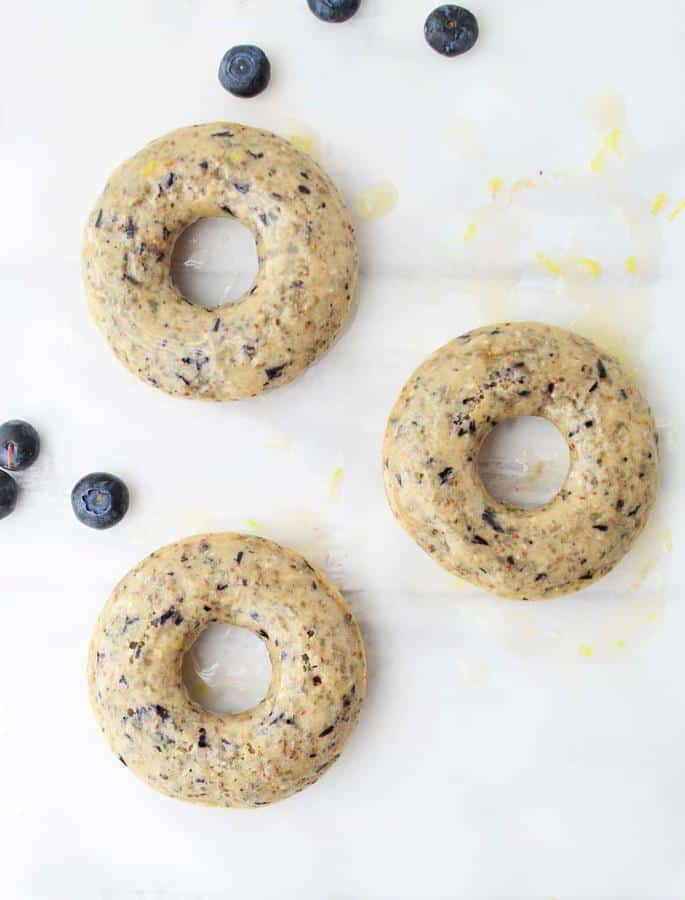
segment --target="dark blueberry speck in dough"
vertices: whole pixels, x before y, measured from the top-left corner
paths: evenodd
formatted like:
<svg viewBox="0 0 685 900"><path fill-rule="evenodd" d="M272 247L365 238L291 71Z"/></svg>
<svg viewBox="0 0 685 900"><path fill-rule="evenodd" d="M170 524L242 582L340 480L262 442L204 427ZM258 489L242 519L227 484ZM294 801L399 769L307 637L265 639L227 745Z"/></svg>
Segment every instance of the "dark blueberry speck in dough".
<svg viewBox="0 0 685 900"><path fill-rule="evenodd" d="M16 484L10 475L5 472L0 472L0 519L7 517L13 512L16 506L18 490Z"/></svg>
<svg viewBox="0 0 685 900"><path fill-rule="evenodd" d="M451 57L463 54L472 48L478 39L479 31L477 20L469 10L453 4L448 4L439 7L432 11L425 22L424 31L426 40L430 46L440 54Z"/></svg>
<svg viewBox="0 0 685 900"><path fill-rule="evenodd" d="M95 529L101 530L109 528L119 523L128 511L129 503L129 494L127 486L116 476L106 473L93 473L83 477L73 489L71 499L72 507L77 518L81 523Z"/></svg>
<svg viewBox="0 0 685 900"><path fill-rule="evenodd" d="M253 45L239 45L228 50L224 55L220 63L218 77L223 87L235 96L249 98L256 96L265 90L269 83L271 74L271 68L269 60L264 51Z"/></svg>
<svg viewBox="0 0 685 900"><path fill-rule="evenodd" d="M340 23L347 21L359 10L361 4L361 0L307 0L309 8L316 17L325 22Z"/></svg>
<svg viewBox="0 0 685 900"><path fill-rule="evenodd" d="M40 438L35 428L27 422L20 420L10 420L0 426L0 467L12 471L19 471L29 468L38 458L40 451Z"/></svg>

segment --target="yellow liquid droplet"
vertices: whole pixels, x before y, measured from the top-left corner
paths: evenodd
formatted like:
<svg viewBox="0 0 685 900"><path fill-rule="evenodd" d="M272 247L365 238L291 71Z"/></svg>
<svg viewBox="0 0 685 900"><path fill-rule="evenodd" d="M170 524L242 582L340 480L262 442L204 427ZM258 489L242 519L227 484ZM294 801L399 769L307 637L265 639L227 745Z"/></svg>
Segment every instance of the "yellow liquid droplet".
<svg viewBox="0 0 685 900"><path fill-rule="evenodd" d="M609 129L622 127L625 123L626 117L625 103L621 95L613 91L604 91L591 99L590 113L593 123L598 130L605 131Z"/></svg>
<svg viewBox="0 0 685 900"><path fill-rule="evenodd" d="M370 186L357 196L355 204L356 212L359 218L367 220L383 217L391 212L396 205L398 197L398 191L391 182L381 182Z"/></svg>
<svg viewBox="0 0 685 900"><path fill-rule="evenodd" d="M286 137L295 147L318 161L321 157L320 142L317 134L305 124L292 122L285 130Z"/></svg>

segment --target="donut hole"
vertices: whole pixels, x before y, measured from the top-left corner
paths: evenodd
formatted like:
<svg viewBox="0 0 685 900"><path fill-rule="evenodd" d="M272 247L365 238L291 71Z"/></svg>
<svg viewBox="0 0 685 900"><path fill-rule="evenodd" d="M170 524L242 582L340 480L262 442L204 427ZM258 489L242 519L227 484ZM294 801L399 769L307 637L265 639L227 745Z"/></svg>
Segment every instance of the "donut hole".
<svg viewBox="0 0 685 900"><path fill-rule="evenodd" d="M258 269L258 258L255 240L250 230L237 219L229 217L216 218L202 218L183 230L175 242L171 260L171 275L173 283L186 300L207 309L213 309L233 303L247 293L254 282Z"/></svg>
<svg viewBox="0 0 685 900"><path fill-rule="evenodd" d="M526 509L533 509L549 503L557 494L565 482L570 464L570 453L567 441L555 425L545 418L532 416L524 416L502 421L490 432L482 445L478 460L478 471L484 487L494 499L505 504Z"/></svg>
<svg viewBox="0 0 685 900"><path fill-rule="evenodd" d="M206 627L184 655L182 667L183 680L190 699L209 711L224 714L237 714L251 709L263 700L268 691L272 676L272 665L265 643L249 629L216 623Z"/></svg>

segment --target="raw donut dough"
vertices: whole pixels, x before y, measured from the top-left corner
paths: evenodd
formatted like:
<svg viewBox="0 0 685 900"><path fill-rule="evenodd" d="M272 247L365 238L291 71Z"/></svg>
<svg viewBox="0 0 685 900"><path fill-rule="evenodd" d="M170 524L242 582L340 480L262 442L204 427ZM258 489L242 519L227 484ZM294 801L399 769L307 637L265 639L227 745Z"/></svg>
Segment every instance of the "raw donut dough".
<svg viewBox="0 0 685 900"><path fill-rule="evenodd" d="M119 583L98 619L90 647L88 671L91 702L101 730L118 758L151 787L174 798L209 805L253 807L281 800L311 784L338 758L358 719L366 688L365 654L360 631L341 594L328 579L297 554L270 541L238 534L209 534L174 543L150 555ZM220 715L208 711L191 701L182 682L182 656L205 627L218 621L250 629L266 642L274 671L267 696L255 708L236 715Z"/></svg>
<svg viewBox="0 0 685 900"><path fill-rule="evenodd" d="M641 393L614 358L600 351L592 342L570 332L537 323L517 323L480 328L455 339L431 355L409 379L392 410L384 441L384 479L389 505L404 528L429 555L450 572L502 597L534 600L567 593L586 587L609 572L625 555L647 521L657 490L657 437L651 412ZM486 492L477 471L480 446L498 421L521 416L544 416L569 440L571 464L564 486L549 504L530 511L498 503Z"/></svg>
<svg viewBox="0 0 685 900"><path fill-rule="evenodd" d="M173 395L223 401L249 397L289 382L328 349L349 315L357 279L357 249L352 223L341 195L317 163L283 139L261 130L230 123L213 123L180 129L153 142L114 172L88 219L83 244L83 273L90 311L118 358L139 378ZM201 217L235 216L252 231L257 245L259 270L251 290L237 302L209 311L184 299L171 281L170 264L174 244L181 231Z"/></svg>

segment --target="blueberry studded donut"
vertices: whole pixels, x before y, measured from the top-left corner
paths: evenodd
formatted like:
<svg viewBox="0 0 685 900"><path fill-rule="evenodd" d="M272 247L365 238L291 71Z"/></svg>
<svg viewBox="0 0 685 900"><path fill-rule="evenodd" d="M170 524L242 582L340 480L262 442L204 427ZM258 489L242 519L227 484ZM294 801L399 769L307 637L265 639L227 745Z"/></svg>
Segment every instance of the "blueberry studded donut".
<svg viewBox="0 0 685 900"><path fill-rule="evenodd" d="M357 279L357 248L352 222L340 193L315 161L275 134L237 124L213 123L179 129L149 144L115 171L96 203L85 228L82 256L84 281L91 314L119 359L134 375L174 396L226 401L255 396L292 380L328 349L341 330L351 310ZM257 245L259 270L251 289L236 302L211 311L188 302L172 283L170 264L175 241L184 229L202 217L235 217L252 231Z"/></svg>
<svg viewBox="0 0 685 900"><path fill-rule="evenodd" d="M282 800L314 783L339 756L358 719L366 688L365 653L360 631L341 594L324 575L296 553L264 539L237 534L211 534L182 540L152 554L120 581L100 615L91 642L88 665L90 697L97 721L109 744L122 763L154 789L177 799L214 806L256 807ZM190 700L182 680L182 657L203 629L216 621L250 629L266 643L274 672L266 697L252 709L234 716L211 713Z"/></svg>
<svg viewBox="0 0 685 900"><path fill-rule="evenodd" d="M547 598L583 589L608 573L628 551L646 523L656 495L658 483L657 434L647 401L617 360L577 334L538 323L509 323L474 330L451 341L427 358L406 383L390 415L383 448L385 489L392 511L412 538L445 569L499 596L528 600ZM486 437L499 421L522 416L542 416L551 421L568 441L571 463L564 485L550 503L529 511L498 502L486 492L478 473L478 454Z"/></svg>

